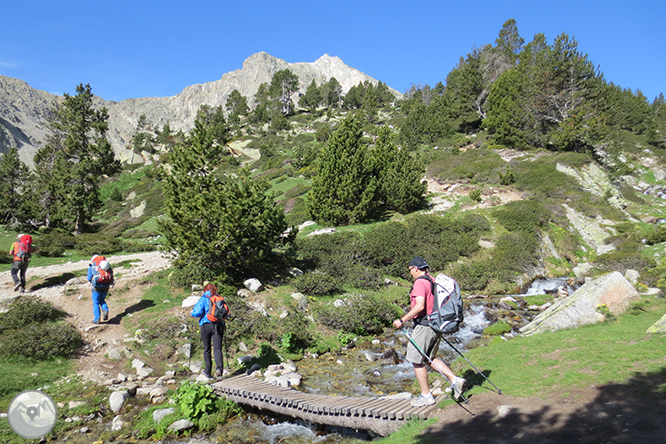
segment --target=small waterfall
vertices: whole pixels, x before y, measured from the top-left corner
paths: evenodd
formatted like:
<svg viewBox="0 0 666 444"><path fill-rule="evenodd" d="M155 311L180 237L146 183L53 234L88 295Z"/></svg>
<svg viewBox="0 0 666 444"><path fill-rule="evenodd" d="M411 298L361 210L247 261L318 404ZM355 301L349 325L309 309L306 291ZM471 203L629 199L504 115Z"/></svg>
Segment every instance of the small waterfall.
<svg viewBox="0 0 666 444"><path fill-rule="evenodd" d="M543 278L535 279L531 284L524 294L525 295L535 295L552 294L557 292L559 287L562 286L566 288L570 295L575 289L569 285L569 278L565 277L561 277L559 278Z"/></svg>

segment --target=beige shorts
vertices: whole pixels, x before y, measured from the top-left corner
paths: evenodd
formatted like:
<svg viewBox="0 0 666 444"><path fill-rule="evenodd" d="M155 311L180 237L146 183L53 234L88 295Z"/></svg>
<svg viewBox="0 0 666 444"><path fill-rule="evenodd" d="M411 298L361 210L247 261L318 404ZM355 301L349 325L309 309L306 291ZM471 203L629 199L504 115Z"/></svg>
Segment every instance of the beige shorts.
<svg viewBox="0 0 666 444"><path fill-rule="evenodd" d="M426 353L431 360L435 358L434 351L438 350L439 343L441 338L441 334L437 333L428 326L416 325L411 336L413 341L417 344L422 351ZM406 360L415 364L423 364L427 361L410 340L407 345Z"/></svg>

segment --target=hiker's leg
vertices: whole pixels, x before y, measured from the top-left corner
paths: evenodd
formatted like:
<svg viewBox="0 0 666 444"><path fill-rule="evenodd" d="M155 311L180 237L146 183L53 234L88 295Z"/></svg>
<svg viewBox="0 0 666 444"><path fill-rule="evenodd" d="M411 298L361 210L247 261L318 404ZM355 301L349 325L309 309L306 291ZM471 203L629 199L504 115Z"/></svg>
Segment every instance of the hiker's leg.
<svg viewBox="0 0 666 444"><path fill-rule="evenodd" d="M433 359L433 366L437 370L438 370L442 373L448 378L450 382L454 382L455 375L452 371L443 361L438 358L434 358L436 359Z"/></svg>
<svg viewBox="0 0 666 444"><path fill-rule="evenodd" d="M20 281L23 288L25 288L26 282L26 272L28 267L28 263L27 262L25 263L21 263L20 268Z"/></svg>
<svg viewBox="0 0 666 444"><path fill-rule="evenodd" d="M222 326L213 326L217 330L217 334L214 334L212 338L213 344L213 349L214 357L216 365L216 369L223 373L224 367L222 355L222 342L224 331Z"/></svg>
<svg viewBox="0 0 666 444"><path fill-rule="evenodd" d="M428 382L427 370L424 364L414 364L413 365L416 378L420 388L423 395L427 395L430 391L429 387Z"/></svg>
<svg viewBox="0 0 666 444"><path fill-rule="evenodd" d="M13 261L11 271L11 275L15 285L18 285L20 282L19 276L20 266L20 261Z"/></svg>
<svg viewBox="0 0 666 444"><path fill-rule="evenodd" d="M107 312L108 312L108 306L106 302L106 299L107 293L101 293L100 292L98 301L102 311Z"/></svg>
<svg viewBox="0 0 666 444"><path fill-rule="evenodd" d="M92 292L93 314L93 318L94 316L93 322L99 322L100 318L100 310L99 303L100 305L99 299L100 295L101 294L96 291L93 290Z"/></svg>
<svg viewBox="0 0 666 444"><path fill-rule="evenodd" d="M210 377L211 375L212 364L211 359L211 336L213 335L213 331L212 324L208 323L202 324L200 329L201 333L201 337L203 344L203 350L204 364L205 368L204 371L206 376Z"/></svg>

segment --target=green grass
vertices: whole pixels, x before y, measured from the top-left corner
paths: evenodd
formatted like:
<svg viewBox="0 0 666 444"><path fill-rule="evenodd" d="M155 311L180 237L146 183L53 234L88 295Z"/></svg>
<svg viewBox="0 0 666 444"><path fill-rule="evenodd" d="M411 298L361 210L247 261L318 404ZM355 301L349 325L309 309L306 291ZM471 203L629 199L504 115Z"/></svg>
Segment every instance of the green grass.
<svg viewBox="0 0 666 444"><path fill-rule="evenodd" d="M50 384L72 370L74 361L58 358L40 362L32 362L3 359L0 365L0 411L6 412L11 400L19 393L26 390L33 390L44 386ZM0 442L4 442L2 439L0 434Z"/></svg>
<svg viewBox="0 0 666 444"><path fill-rule="evenodd" d="M544 395L570 387L580 387L627 381L638 373L654 372L666 367L666 357L663 352L664 335L651 335L646 333L647 328L656 322L664 313L664 299L650 299L651 309L631 311L621 316L613 323L592 325L575 329L515 338L508 341L496 339L487 346L471 350L467 355L468 359L487 375L506 395L519 396ZM453 366L458 372L465 371L468 378L471 370L465 361L458 359ZM470 394L483 393L486 388L474 387ZM484 382L483 387L493 388Z"/></svg>

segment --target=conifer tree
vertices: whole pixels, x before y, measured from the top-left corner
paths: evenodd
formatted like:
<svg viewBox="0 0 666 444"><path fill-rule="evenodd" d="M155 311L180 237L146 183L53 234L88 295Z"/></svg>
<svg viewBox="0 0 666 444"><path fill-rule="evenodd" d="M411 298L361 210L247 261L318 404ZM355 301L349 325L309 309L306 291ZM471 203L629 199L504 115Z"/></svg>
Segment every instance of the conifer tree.
<svg viewBox="0 0 666 444"><path fill-rule="evenodd" d="M300 82L298 77L290 69L286 69L277 72L273 77L268 90L269 95L276 101L279 110L282 116L287 116L293 114L294 105L291 97L299 88Z"/></svg>
<svg viewBox="0 0 666 444"><path fill-rule="evenodd" d="M311 216L318 222L329 222L335 225L346 225L360 222L368 218L377 208L379 203L376 199L378 184L368 153L367 142L364 137L359 119L350 114L342 122L339 128L333 135L322 152L318 162L319 171L313 180L312 187L308 194L307 206Z"/></svg>
<svg viewBox="0 0 666 444"><path fill-rule="evenodd" d="M223 155L223 147L215 143L212 128L204 123L205 116L200 113L185 143L177 145L171 154L170 165L165 167L165 178L164 193L167 218L159 224L166 237L165 250L176 253L174 264L178 272L175 279L178 284L186 285L201 281L218 279L232 281L245 277L252 272L257 272L274 264L273 249L282 245L292 245L295 230L290 236L282 237L287 227L284 218L284 212L267 193L269 186L265 179L252 179L247 170L242 170L237 178L228 178L219 171L218 166Z"/></svg>
<svg viewBox="0 0 666 444"><path fill-rule="evenodd" d="M2 155L0 159L0 223L16 226L26 225L35 213L36 208L32 200L33 195L30 191L30 187L32 180L32 174L27 166L19 159L17 148L12 146L8 152Z"/></svg>
<svg viewBox="0 0 666 444"><path fill-rule="evenodd" d="M75 234L82 233L85 225L102 205L99 194L99 185L103 175L111 175L119 171L120 165L106 136L108 129L108 112L106 108L95 109L90 84L76 86L77 95L64 94L64 102L56 109L54 118L51 123L52 135L44 147L39 150L35 157L36 169L39 176L39 191L43 198L45 219L48 224L52 222L65 223L72 222Z"/></svg>
<svg viewBox="0 0 666 444"><path fill-rule="evenodd" d="M398 149L393 140L393 135L390 129L385 126L379 132L375 149L372 152L372 156L375 173L379 180L378 199L384 202L385 209L397 211L404 214L422 207L427 184L423 181L424 168L421 162L412 158L406 149Z"/></svg>
<svg viewBox="0 0 666 444"><path fill-rule="evenodd" d="M299 102L299 106L304 108L308 108L313 113L322 102L322 98L320 90L317 86L315 80L312 80L311 84L308 87L304 95L300 98Z"/></svg>

